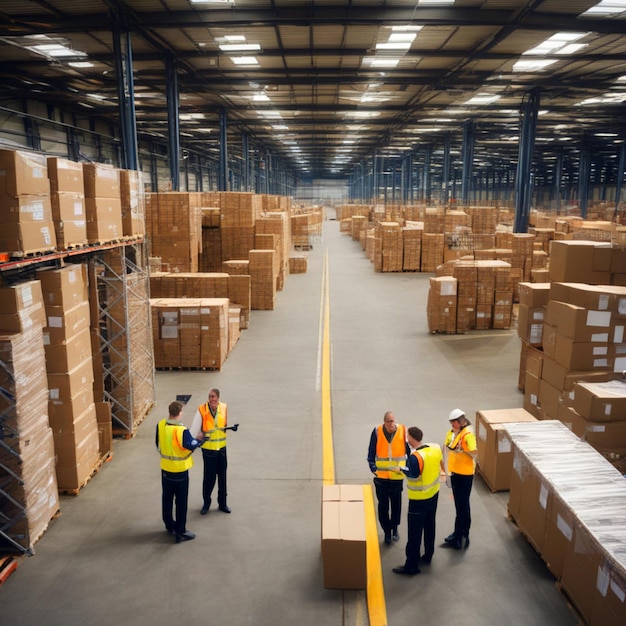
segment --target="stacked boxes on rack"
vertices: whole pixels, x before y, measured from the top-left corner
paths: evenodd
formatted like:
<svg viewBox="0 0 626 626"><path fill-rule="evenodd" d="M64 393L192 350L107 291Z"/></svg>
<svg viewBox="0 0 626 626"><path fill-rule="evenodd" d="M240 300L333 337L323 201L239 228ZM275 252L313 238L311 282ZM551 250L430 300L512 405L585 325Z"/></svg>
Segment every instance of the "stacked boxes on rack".
<svg viewBox="0 0 626 626"><path fill-rule="evenodd" d="M621 473L609 464L600 454L557 421L548 421L504 424L512 441L513 459L509 499L509 512L531 544L541 556L586 623L592 626L620 626L626 622L626 560L623 554L626 537L626 481Z"/></svg>
<svg viewBox="0 0 626 626"><path fill-rule="evenodd" d="M146 231L145 216L145 206L143 190L141 184L140 174L134 170L119 170L123 236L139 237L144 235Z"/></svg>
<svg viewBox="0 0 626 626"><path fill-rule="evenodd" d="M38 277L41 282L47 320L44 330L44 342L47 372L49 377L50 398L48 407L57 458L57 480L59 489L73 491L83 486L100 462L98 425L93 390L93 372L88 371L92 366L90 319L86 270L86 265L69 265L60 269L39 271Z"/></svg>
<svg viewBox="0 0 626 626"><path fill-rule="evenodd" d="M84 246L88 243L83 173L83 168L81 164L64 158L56 157L47 157L48 176L50 180L52 211L58 248L67 249Z"/></svg>
<svg viewBox="0 0 626 626"><path fill-rule="evenodd" d="M90 243L104 243L119 240L123 235L120 182L119 170L109 165L94 163L83 163L83 173L87 226L87 238Z"/></svg>
<svg viewBox="0 0 626 626"><path fill-rule="evenodd" d="M150 299L152 312L155 367L160 368L180 368L184 367L220 370L228 353L229 303L228 298L168 299Z"/></svg>
<svg viewBox="0 0 626 626"><path fill-rule="evenodd" d="M53 251L57 245L50 198L50 183L48 178L46 157L41 154L18 150L0 149L0 252L6 252L16 256L38 252Z"/></svg>
<svg viewBox="0 0 626 626"><path fill-rule="evenodd" d="M29 551L45 531L59 508L59 503L55 469L55 456L52 432L49 426L47 406L48 394L42 333L45 316L40 282L28 281L15 286L0 288L0 402L0 430L3 435L3 444L0 448L0 509L3 513L0 528L0 548L9 552L16 550Z"/></svg>

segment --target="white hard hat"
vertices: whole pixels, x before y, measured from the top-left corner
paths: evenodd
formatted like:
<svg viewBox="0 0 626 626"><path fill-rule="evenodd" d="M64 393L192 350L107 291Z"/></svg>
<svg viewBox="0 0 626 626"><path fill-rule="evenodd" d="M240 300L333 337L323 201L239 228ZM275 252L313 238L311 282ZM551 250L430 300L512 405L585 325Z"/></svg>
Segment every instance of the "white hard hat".
<svg viewBox="0 0 626 626"><path fill-rule="evenodd" d="M451 421L459 419L461 417L465 416L465 412L460 409L456 408L457 409L452 410L449 416L448 420Z"/></svg>

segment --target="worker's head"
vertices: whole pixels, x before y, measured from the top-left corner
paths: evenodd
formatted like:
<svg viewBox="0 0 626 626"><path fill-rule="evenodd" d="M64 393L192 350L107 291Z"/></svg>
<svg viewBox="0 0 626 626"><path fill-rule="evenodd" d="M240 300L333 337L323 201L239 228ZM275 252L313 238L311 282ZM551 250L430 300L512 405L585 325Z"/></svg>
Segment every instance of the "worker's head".
<svg viewBox="0 0 626 626"><path fill-rule="evenodd" d="M183 407L183 403L176 401L174 401L169 404L168 410L169 414L169 419L179 419L182 413Z"/></svg>
<svg viewBox="0 0 626 626"><path fill-rule="evenodd" d="M388 410L384 415L383 425L385 429L388 433L393 433L396 429L396 423L394 413Z"/></svg>
<svg viewBox="0 0 626 626"><path fill-rule="evenodd" d="M212 409L216 409L218 405L219 401L220 393L219 389L211 388L208 394L208 401L209 405Z"/></svg>
<svg viewBox="0 0 626 626"><path fill-rule="evenodd" d="M413 449L417 448L421 445L423 437L423 433L421 429L415 426L408 427L407 435L407 439L409 444Z"/></svg>
<svg viewBox="0 0 626 626"><path fill-rule="evenodd" d="M463 428L469 424L464 412L460 409L456 408L450 412L448 419L451 427L454 432L459 432Z"/></svg>

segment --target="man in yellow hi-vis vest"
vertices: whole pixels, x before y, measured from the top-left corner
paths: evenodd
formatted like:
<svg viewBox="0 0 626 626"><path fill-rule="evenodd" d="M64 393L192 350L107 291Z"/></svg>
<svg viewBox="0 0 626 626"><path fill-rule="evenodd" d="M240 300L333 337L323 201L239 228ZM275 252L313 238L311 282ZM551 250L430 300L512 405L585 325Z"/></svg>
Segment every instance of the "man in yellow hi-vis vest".
<svg viewBox="0 0 626 626"><path fill-rule="evenodd" d="M408 458L407 467L402 469L407 479L407 486L409 502L408 519L408 539L406 547L406 556L405 565L393 568L394 573L411 576L420 573L419 562L430 564L434 553L435 544L436 514L438 502L440 477L444 470L442 450L438 444L422 444L423 431L417 427L413 426L408 429L408 442L413 451ZM420 557L422 535L424 540L424 552Z"/></svg>
<svg viewBox="0 0 626 626"><path fill-rule="evenodd" d="M168 409L169 415L168 419L163 419L157 424L155 441L161 457L162 493L162 517L168 534L175 535L176 543L192 540L196 535L186 529L189 483L189 468L193 466L192 451L201 445L202 441L193 437L188 429L180 423L183 407L182 403L175 401L170 404ZM176 517L172 517L175 503Z"/></svg>
<svg viewBox="0 0 626 626"><path fill-rule="evenodd" d="M402 425L397 425L393 412L387 411L384 415L383 424L376 427L372 432L368 452L368 462L371 472L375 475L374 483L378 504L378 516L380 524L384 532L384 541L388 545L393 541L399 541L398 526L401 519L402 491L404 475L397 467L405 465L406 457L410 452L406 439L406 428Z"/></svg>
<svg viewBox="0 0 626 626"><path fill-rule="evenodd" d="M204 438L202 449L204 469L203 476L203 506L201 510L202 515L208 514L211 503L211 497L217 479L219 493L217 497L219 510L225 513L231 513L231 509L227 504L227 488L226 483L227 461L227 430L237 431L238 424L228 428L228 411L227 404L219 401L220 395L219 389L213 388L208 392L208 402L199 406L194 416L191 429L195 433L201 431Z"/></svg>

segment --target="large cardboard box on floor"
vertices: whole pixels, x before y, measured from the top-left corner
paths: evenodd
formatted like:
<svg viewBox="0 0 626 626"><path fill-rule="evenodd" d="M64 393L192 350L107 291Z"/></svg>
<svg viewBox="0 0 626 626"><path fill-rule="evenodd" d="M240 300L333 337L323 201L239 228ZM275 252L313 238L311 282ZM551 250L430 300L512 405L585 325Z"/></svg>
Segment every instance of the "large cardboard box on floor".
<svg viewBox="0 0 626 626"><path fill-rule="evenodd" d="M477 427L478 468L481 475L493 491L504 491L509 489L510 484L513 458L511 442L506 429L506 423L517 422L536 421L536 417L521 407L516 409L485 410L477 412Z"/></svg>
<svg viewBox="0 0 626 626"><path fill-rule="evenodd" d="M336 485L332 491L325 490L322 498L340 498L338 499L322 499L322 552L324 588L335 589L367 589L366 540L364 504L361 485Z"/></svg>

